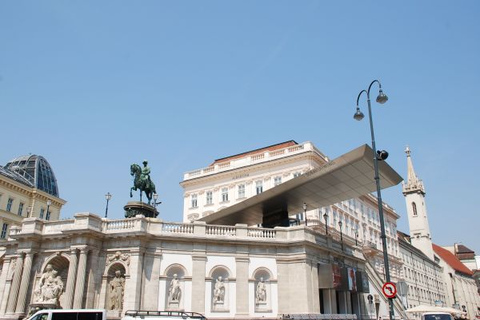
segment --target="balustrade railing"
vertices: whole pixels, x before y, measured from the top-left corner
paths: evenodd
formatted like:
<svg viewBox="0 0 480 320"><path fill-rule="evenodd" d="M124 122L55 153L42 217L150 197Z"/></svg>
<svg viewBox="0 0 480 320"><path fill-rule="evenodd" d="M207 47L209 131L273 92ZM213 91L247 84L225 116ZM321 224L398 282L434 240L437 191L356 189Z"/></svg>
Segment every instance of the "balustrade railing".
<svg viewBox="0 0 480 320"><path fill-rule="evenodd" d="M328 159L322 153L309 142L307 142L302 144L288 147L272 151L265 151L265 152L239 158L233 159L227 162L222 162L208 167L187 172L184 175L184 180L200 176L235 168L246 165L246 164L255 162L256 163L263 161L267 161L276 158L303 152L310 151L318 154L325 159Z"/></svg>
<svg viewBox="0 0 480 320"><path fill-rule="evenodd" d="M189 224L175 223L164 223L162 226L162 232L170 233L187 234L193 234L194 230L194 225L190 223Z"/></svg>
<svg viewBox="0 0 480 320"><path fill-rule="evenodd" d="M209 235L215 235L232 236L236 236L236 229L235 227L227 226L221 226L211 225L207 225L206 228L206 234Z"/></svg>

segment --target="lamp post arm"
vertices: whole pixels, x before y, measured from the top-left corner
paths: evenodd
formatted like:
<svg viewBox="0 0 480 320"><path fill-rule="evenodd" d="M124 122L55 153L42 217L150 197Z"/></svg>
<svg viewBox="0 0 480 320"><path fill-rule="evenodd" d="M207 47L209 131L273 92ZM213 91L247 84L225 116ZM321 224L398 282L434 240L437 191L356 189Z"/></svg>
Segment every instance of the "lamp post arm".
<svg viewBox="0 0 480 320"><path fill-rule="evenodd" d="M364 94L364 91L367 95L368 98L369 94L368 94L367 90L364 90L360 91L360 92L357 97L357 108L359 104L359 100L363 92Z"/></svg>
<svg viewBox="0 0 480 320"><path fill-rule="evenodd" d="M374 83L378 83L379 85L379 89L383 88L381 87L381 83L377 80L373 80L369 86L368 88L367 95L369 99L369 97L371 88Z"/></svg>

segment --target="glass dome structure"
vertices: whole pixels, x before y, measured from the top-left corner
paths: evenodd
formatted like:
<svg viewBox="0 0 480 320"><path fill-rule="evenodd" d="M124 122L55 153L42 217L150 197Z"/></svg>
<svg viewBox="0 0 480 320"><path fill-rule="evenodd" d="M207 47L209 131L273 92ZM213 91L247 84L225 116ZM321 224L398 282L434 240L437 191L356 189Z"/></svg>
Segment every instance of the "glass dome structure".
<svg viewBox="0 0 480 320"><path fill-rule="evenodd" d="M3 168L6 169L21 177L21 180L36 188L54 196L59 197L57 181L50 165L44 157L37 155L28 155L24 156L18 157L8 162Z"/></svg>

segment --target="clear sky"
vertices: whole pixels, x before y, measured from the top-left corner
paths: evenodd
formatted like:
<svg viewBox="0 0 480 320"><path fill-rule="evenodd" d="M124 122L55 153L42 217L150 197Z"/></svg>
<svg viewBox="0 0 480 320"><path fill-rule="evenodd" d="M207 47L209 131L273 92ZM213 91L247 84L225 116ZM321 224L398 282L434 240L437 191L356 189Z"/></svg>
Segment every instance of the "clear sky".
<svg viewBox="0 0 480 320"><path fill-rule="evenodd" d="M377 147L390 151L388 163L406 178L405 146L410 146L416 172L426 185L427 205L433 239L439 245L463 244L480 254L479 226L480 168L479 162L480 70L480 1L475 1L166 1L24 1L0 1L0 110L2 139L0 151L0 164L4 165L12 158L29 153L43 155L54 168L62 198L68 201L61 214L65 219L85 210L104 216L107 191L113 194L109 209L109 218L122 218L132 182L129 166L148 159L161 201L161 219L181 222L183 205L182 189L179 185L184 172L207 166L215 159L292 139L298 142L310 141L332 159L371 141L367 117L361 123L353 120L357 94L378 78L390 99L386 105L372 104ZM400 213L399 230L408 232L405 203L400 184L383 192L383 199ZM361 99L361 107L366 114L366 99ZM374 85L372 101L378 91Z"/></svg>

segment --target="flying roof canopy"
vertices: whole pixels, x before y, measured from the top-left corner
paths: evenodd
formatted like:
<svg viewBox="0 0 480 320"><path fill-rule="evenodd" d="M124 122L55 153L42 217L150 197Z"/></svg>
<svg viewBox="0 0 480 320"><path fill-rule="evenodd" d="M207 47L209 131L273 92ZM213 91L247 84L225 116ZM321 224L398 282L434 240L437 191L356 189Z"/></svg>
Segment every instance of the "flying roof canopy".
<svg viewBox="0 0 480 320"><path fill-rule="evenodd" d="M233 225L240 223L244 223L248 225L265 224L266 219L277 221L269 221L269 225L279 225L279 220L284 219L285 215L303 212L303 206L305 202L310 209L323 207L371 193L377 190L374 178L374 151L367 145L363 145L337 158L326 163L326 164L250 198L200 219L210 224ZM381 188L387 188L398 184L404 179L384 161L378 161Z"/></svg>

